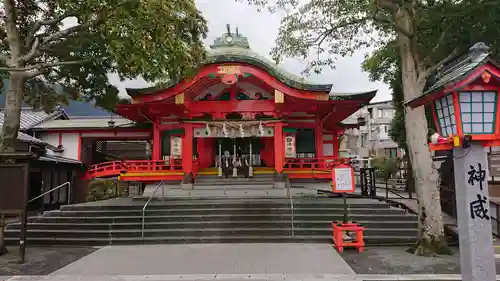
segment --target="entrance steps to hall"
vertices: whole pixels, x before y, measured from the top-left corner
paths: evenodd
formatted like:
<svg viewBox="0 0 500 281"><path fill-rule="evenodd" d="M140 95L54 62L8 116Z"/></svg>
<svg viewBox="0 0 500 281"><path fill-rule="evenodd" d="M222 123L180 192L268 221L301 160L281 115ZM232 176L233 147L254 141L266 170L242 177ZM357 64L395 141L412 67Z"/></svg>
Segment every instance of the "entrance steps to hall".
<svg viewBox="0 0 500 281"><path fill-rule="evenodd" d="M60 210L47 212L42 216L29 219L27 240L28 245L105 245L128 244L195 243L296 242L331 243L331 222L341 220L343 216L343 202L339 198L295 198L293 212L287 198L263 199L256 198L234 199L194 199L190 198L168 199L162 204L159 200L153 200L146 210L144 239L141 238L142 228L142 211L145 201L122 198L67 206L63 206ZM365 237L367 245L411 245L417 237L417 218L401 209L391 207L389 204L370 199L360 199L348 198L349 218L366 226ZM6 241L10 244L18 244L20 223L8 225L6 229Z"/></svg>
<svg viewBox="0 0 500 281"><path fill-rule="evenodd" d="M179 186L164 186L164 197L167 198L218 198L235 198L233 199L250 197L255 198L289 198L288 189L280 188L272 188L272 186L229 185L225 186L196 186L195 184L193 189L183 189ZM313 197L317 195L317 191L303 188L291 188L290 192L293 197L305 196L309 196ZM137 197L134 199L143 200L148 199L159 185L147 185L144 191L143 196ZM154 196L155 199L161 199L161 186Z"/></svg>
<svg viewBox="0 0 500 281"><path fill-rule="evenodd" d="M256 175L250 178L246 178L242 176L225 178L214 175L200 175L196 177L193 185L188 187L183 186L178 182L163 183L163 196L167 198L191 197L196 198L233 198L256 197L289 197L288 193L288 189L282 188L274 188L274 175ZM149 198L154 194L154 197L161 198L162 194L162 187L158 187L159 182L146 185L142 197ZM315 196L316 191L302 188L292 191L292 194L302 195L307 194Z"/></svg>
<svg viewBox="0 0 500 281"><path fill-rule="evenodd" d="M255 176L246 178L243 176L232 177L232 176L227 177L222 177L210 175L201 175L196 177L193 189L212 189L223 188L221 189L230 188L273 188L274 182L274 175L255 175Z"/></svg>

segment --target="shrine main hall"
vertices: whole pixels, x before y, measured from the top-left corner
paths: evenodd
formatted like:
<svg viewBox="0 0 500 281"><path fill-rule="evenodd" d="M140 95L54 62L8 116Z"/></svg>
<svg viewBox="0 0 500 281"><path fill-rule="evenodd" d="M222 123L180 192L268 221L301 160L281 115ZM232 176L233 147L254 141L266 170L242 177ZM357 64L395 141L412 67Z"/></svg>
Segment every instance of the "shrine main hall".
<svg viewBox="0 0 500 281"><path fill-rule="evenodd" d="M204 62L193 77L186 78L171 84L139 89L127 89L132 103L117 105L116 113L133 122L133 125L113 126L99 129L100 134L120 134L128 139L142 139L150 141L151 151L149 158L141 160L127 159L98 163L94 161L87 169L86 179L118 176L122 181L151 182L165 180L177 180L187 184L194 182L199 175L218 177L253 177L260 174L274 174L278 182L283 178L331 178L331 166L342 161L339 156L339 138L347 128L356 128L359 124L346 124L342 121L371 101L377 91L354 93L334 93L331 84L313 84L283 70L267 59L251 50L248 39L237 31L231 32L229 26L227 33L215 39ZM86 131L81 128L78 150L79 160L83 160L82 137Z"/></svg>

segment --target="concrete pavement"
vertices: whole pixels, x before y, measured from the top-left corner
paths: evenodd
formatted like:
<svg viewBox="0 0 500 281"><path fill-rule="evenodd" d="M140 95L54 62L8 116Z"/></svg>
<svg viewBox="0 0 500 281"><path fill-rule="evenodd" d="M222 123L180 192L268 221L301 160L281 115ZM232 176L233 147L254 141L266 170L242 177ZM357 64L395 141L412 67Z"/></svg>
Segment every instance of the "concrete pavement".
<svg viewBox="0 0 500 281"><path fill-rule="evenodd" d="M189 274L322 274L344 274L351 275L355 272L330 245L326 244L206 244L172 245L118 246L105 247L53 273L52 275L141 275L172 274L176 275Z"/></svg>
<svg viewBox="0 0 500 281"><path fill-rule="evenodd" d="M48 275L0 276L0 281L74 281L206 281L210 280L231 281L294 281L299 280L322 281L352 281L431 280L435 281L454 280L461 280L461 275L454 274L413 274L427 268L426 272L440 272L432 268L428 268L428 264L440 263L449 266L438 258L415 257L399 249L386 250L381 249L379 254L390 255L381 264L371 263L366 260L367 253L373 255L377 253L372 247L362 254L351 252L351 258L341 257L329 244L256 244L197 244L175 245L117 246L104 247ZM396 267L382 274L383 270L377 268L394 259L402 260L392 265ZM372 274L362 274L356 264L367 270ZM412 263L421 263L418 267ZM457 257L451 257L452 262Z"/></svg>
<svg viewBox="0 0 500 281"><path fill-rule="evenodd" d="M431 281L462 281L461 276L457 274L425 274L403 275L357 275L335 274L317 275L313 274L291 275L267 274L224 274L220 275L111 275L77 276L73 275L41 276L14 276L4 280L1 281L71 281L75 280L82 281L171 281L240 281L331 281L386 281L407 280L422 281L426 280ZM500 275L497 275L497 280L500 280Z"/></svg>

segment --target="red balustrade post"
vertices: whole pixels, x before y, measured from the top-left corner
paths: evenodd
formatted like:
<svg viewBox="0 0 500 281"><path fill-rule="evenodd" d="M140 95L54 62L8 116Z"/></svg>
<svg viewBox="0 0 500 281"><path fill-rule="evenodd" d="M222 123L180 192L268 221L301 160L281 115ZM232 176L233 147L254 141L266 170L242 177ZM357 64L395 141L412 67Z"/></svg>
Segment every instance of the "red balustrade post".
<svg viewBox="0 0 500 281"><path fill-rule="evenodd" d="M333 133L333 157L336 159L338 159L339 155L339 136L338 131L337 131Z"/></svg>
<svg viewBox="0 0 500 281"><path fill-rule="evenodd" d="M320 120L319 119L317 125L315 128L315 138L316 154L316 158L320 159L321 158L323 157L323 126Z"/></svg>
<svg viewBox="0 0 500 281"><path fill-rule="evenodd" d="M184 124L185 133L182 140L183 140L182 151L182 164L185 175L189 175L193 170L193 128L192 124Z"/></svg>
<svg viewBox="0 0 500 281"><path fill-rule="evenodd" d="M275 154L274 152L275 160L275 170L280 174L281 174L283 170L285 154L284 151L284 144L283 127L283 123L281 122L277 122L279 123L275 123L274 134L274 146Z"/></svg>
<svg viewBox="0 0 500 281"><path fill-rule="evenodd" d="M157 161L161 160L161 135L161 131L159 127L155 124L153 124L153 138L152 157L152 161L153 159L152 166L153 170L156 170L156 165Z"/></svg>

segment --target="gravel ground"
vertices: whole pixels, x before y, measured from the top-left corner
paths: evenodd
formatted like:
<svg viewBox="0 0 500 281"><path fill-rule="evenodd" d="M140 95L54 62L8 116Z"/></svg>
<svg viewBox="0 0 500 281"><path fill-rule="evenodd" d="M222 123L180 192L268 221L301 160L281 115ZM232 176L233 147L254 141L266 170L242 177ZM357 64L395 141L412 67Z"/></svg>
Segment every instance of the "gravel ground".
<svg viewBox="0 0 500 281"><path fill-rule="evenodd" d="M2 276L15 275L47 275L93 252L97 250L97 248L81 247L83 248L59 247L28 247L26 250L26 261L23 265L18 263L19 259L18 248L10 247L9 249L9 253L0 257L0 281Z"/></svg>
<svg viewBox="0 0 500 281"><path fill-rule="evenodd" d="M362 254L352 250L346 251L341 255L357 274L460 274L460 260L458 248L453 248L453 254L449 256L427 257L416 256L406 252L409 247L367 247ZM500 272L500 264L497 263L497 273Z"/></svg>

